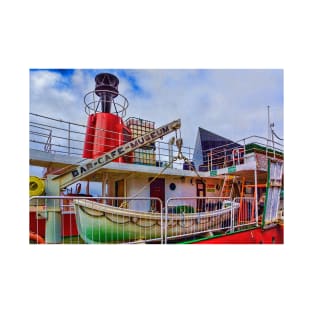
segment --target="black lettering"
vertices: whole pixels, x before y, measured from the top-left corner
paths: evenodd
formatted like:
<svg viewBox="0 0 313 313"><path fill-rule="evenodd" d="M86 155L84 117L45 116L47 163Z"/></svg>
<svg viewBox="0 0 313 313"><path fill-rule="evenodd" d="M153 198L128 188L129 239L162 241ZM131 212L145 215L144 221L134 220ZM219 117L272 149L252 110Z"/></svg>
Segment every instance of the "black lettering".
<svg viewBox="0 0 313 313"><path fill-rule="evenodd" d="M144 142L144 138L142 137L140 138L137 139L137 140L139 144L143 144Z"/></svg>
<svg viewBox="0 0 313 313"><path fill-rule="evenodd" d="M112 151L111 154L112 158L114 158L116 155L116 150Z"/></svg>
<svg viewBox="0 0 313 313"><path fill-rule="evenodd" d="M145 141L149 141L150 140L150 136L149 135L145 135L144 137Z"/></svg>
<svg viewBox="0 0 313 313"><path fill-rule="evenodd" d="M79 174L78 170L73 170L72 173L73 177L75 177L79 175Z"/></svg>
<svg viewBox="0 0 313 313"><path fill-rule="evenodd" d="M138 142L136 139L136 141L132 143L131 141L130 144L131 148L136 148L138 146Z"/></svg>
<svg viewBox="0 0 313 313"><path fill-rule="evenodd" d="M88 170L89 170L93 168L92 163L90 163L86 164L87 171Z"/></svg>
<svg viewBox="0 0 313 313"><path fill-rule="evenodd" d="M166 127L162 127L163 134L164 133L165 133L169 131L169 127L167 125Z"/></svg>
<svg viewBox="0 0 313 313"><path fill-rule="evenodd" d="M119 149L118 147L118 153L121 154L125 152L121 146Z"/></svg>
<svg viewBox="0 0 313 313"><path fill-rule="evenodd" d="M150 135L153 140L156 136L156 133L154 132L153 131Z"/></svg>
<svg viewBox="0 0 313 313"><path fill-rule="evenodd" d="M162 129L157 129L156 131L158 136L162 135L163 134Z"/></svg>
<svg viewBox="0 0 313 313"><path fill-rule="evenodd" d="M111 161L111 157L108 155L105 156L106 160L104 161Z"/></svg>
<svg viewBox="0 0 313 313"><path fill-rule="evenodd" d="M101 156L98 160L98 163L101 164L104 162L102 157Z"/></svg>
<svg viewBox="0 0 313 313"><path fill-rule="evenodd" d="M80 168L81 175L82 174L87 171L86 168L85 169L82 165Z"/></svg>

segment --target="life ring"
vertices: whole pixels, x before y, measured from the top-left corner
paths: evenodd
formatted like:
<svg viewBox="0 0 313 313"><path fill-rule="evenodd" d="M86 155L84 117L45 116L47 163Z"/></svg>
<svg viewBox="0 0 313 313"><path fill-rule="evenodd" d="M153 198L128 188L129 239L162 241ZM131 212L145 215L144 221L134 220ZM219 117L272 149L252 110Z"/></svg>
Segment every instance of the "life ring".
<svg viewBox="0 0 313 313"><path fill-rule="evenodd" d="M35 233L30 232L29 235L29 237L30 241L34 241L38 244L45 244L45 240L39 235Z"/></svg>
<svg viewBox="0 0 313 313"><path fill-rule="evenodd" d="M29 185L29 194L31 197L34 196L39 196L43 194L45 190L45 185L44 180L36 176L30 176Z"/></svg>

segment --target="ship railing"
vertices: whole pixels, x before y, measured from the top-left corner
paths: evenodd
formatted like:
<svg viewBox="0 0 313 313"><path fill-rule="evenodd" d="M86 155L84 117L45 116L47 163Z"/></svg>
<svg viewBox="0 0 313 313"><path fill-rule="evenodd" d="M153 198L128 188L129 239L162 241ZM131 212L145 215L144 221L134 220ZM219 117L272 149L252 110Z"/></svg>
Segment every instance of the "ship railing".
<svg viewBox="0 0 313 313"><path fill-rule="evenodd" d="M73 243L109 243L163 243L164 237L164 216L161 199L149 197L134 198L128 197L88 197L87 196L39 196L30 198L30 233L38 236L43 239L46 243L58 243L62 244ZM83 213L74 207L74 200L79 200L79 204L86 205L86 209ZM147 219L143 214L148 206L153 213L153 219ZM109 207L108 212L104 207ZM114 206L115 210L109 208ZM127 215L129 212L134 214Z"/></svg>
<svg viewBox="0 0 313 313"><path fill-rule="evenodd" d="M227 223L231 221L232 212L232 208L225 205L231 200L227 197L172 197L167 200L165 208L165 243L184 239L185 238L190 238L190 236L198 236L201 234L205 236L213 236L214 232L221 231L227 227Z"/></svg>
<svg viewBox="0 0 313 313"><path fill-rule="evenodd" d="M85 142L86 126L81 124L61 120L44 116L38 114L30 113L30 148L36 150L42 151L50 153L70 156L81 157L83 153L83 149ZM178 160L172 163L173 158L177 155L179 151L171 138L168 142L158 140L147 147L143 147L123 157L125 163L163 167L167 166L178 169L191 170L190 165ZM94 150L95 154L110 150L119 145L118 141L119 136L115 136L116 133L108 130L98 132L97 141L102 142L104 138L111 138L110 145L100 145L101 151ZM183 146L181 151L185 157L192 161L194 148Z"/></svg>
<svg viewBox="0 0 313 313"><path fill-rule="evenodd" d="M203 152L203 163L202 168L209 171L218 169L228 167L239 165L245 163L246 158L252 153L256 153L263 154L267 157L276 158L283 158L284 148L281 140L280 142L263 137L254 135L240 140L235 142L231 142L227 144L205 150Z"/></svg>
<svg viewBox="0 0 313 313"><path fill-rule="evenodd" d="M170 243L198 237L212 237L223 234L230 234L254 226L258 226L258 212L254 206L255 202L253 197L231 199L226 197L174 197L167 200L164 209L160 198L91 197L81 196L40 196L30 198L30 233L35 234L50 243L86 243L85 240L94 243ZM83 214L74 208L74 200L80 200L79 205L86 206L86 210ZM112 206L119 209L106 211L103 205ZM153 218L145 216L147 212L151 212ZM96 213L91 213L94 209Z"/></svg>
<svg viewBox="0 0 313 313"><path fill-rule="evenodd" d="M174 197L167 200L165 208L165 225L164 234L165 238L164 242L166 243L186 238L202 236L203 237L213 237L217 235L228 233L232 233L247 227L257 226L257 213L254 208L255 198L236 198L232 200L227 197ZM189 213L194 213L193 219L187 215ZM179 220L175 214L180 214ZM180 227L175 226L180 225Z"/></svg>
<svg viewBox="0 0 313 313"><path fill-rule="evenodd" d="M30 148L36 150L65 155L80 156L82 155L82 147L84 142L85 132L85 126L77 123L64 121L61 119L57 119L33 113L30 113ZM45 129L45 132L41 131Z"/></svg>
<svg viewBox="0 0 313 313"><path fill-rule="evenodd" d="M237 203L239 206L238 210L235 215L234 218L234 222L235 228L239 229L243 227L258 225L258 220L259 216L258 211L258 207L256 207L256 202L254 197L237 197L233 199L234 203Z"/></svg>
<svg viewBox="0 0 313 313"><path fill-rule="evenodd" d="M91 91L87 93L84 97L85 109L86 114L89 116L89 115L103 112L102 109L101 105L101 101L102 101L97 94L102 93L104 93L111 96L111 101L113 105L113 112L117 115L123 118L125 117L127 108L128 108L129 104L127 98L117 92L111 90L105 89L97 89L97 91Z"/></svg>

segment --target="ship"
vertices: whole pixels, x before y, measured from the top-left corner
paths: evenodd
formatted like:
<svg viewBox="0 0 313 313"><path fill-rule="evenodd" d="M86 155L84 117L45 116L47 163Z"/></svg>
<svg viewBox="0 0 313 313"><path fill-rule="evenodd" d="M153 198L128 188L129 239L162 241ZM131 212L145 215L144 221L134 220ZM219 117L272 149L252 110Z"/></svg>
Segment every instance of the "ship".
<svg viewBox="0 0 313 313"><path fill-rule="evenodd" d="M275 140L254 135L235 142L205 129L199 127L195 148L185 147L179 129L184 126L178 117L157 127L154 122L140 117L126 117L129 100L118 92L119 78L109 73L101 73L95 76L95 89L85 94L84 103L87 119L84 125L30 112L30 165L44 167L43 177L30 176L29 187L30 198L29 207L29 243L48 244L133 244L137 243L154 244L284 244L284 213L283 196L284 158L283 145ZM101 195L91 195L89 187L93 182L101 185ZM83 184L87 190L82 192Z"/></svg>

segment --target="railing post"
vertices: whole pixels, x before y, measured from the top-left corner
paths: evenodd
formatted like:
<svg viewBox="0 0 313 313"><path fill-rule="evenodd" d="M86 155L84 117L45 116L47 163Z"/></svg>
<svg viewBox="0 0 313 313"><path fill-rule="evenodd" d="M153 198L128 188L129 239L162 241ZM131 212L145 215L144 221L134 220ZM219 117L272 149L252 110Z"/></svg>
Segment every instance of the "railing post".
<svg viewBox="0 0 313 313"><path fill-rule="evenodd" d="M60 201L60 191L59 184L55 182L50 179L55 175L48 175L48 179L46 181L46 195L48 196L47 201L47 219L46 224L45 235L46 243L61 243L61 229L62 227Z"/></svg>
<svg viewBox="0 0 313 313"><path fill-rule="evenodd" d="M256 226L258 226L258 202L257 187L257 171L256 167L254 171L255 181L255 212L256 222Z"/></svg>
<svg viewBox="0 0 313 313"><path fill-rule="evenodd" d="M68 155L70 155L70 136L71 128L71 124L69 121L68 126Z"/></svg>
<svg viewBox="0 0 313 313"><path fill-rule="evenodd" d="M169 199L168 199L165 204L165 208L163 209L165 209L164 224L164 244L167 244L167 228L168 212L168 203Z"/></svg>
<svg viewBox="0 0 313 313"><path fill-rule="evenodd" d="M230 228L232 233L234 230L234 203L236 202L232 201L231 202L231 223Z"/></svg>

